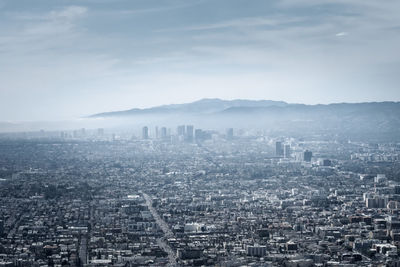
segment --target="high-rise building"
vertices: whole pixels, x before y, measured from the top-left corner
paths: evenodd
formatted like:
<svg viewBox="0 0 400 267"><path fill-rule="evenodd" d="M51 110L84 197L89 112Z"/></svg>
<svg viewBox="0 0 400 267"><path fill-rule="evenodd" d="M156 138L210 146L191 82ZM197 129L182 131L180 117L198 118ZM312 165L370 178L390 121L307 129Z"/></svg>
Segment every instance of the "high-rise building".
<svg viewBox="0 0 400 267"><path fill-rule="evenodd" d="M278 156L279 157L284 156L284 150L283 145L281 141L277 141L276 144L276 156Z"/></svg>
<svg viewBox="0 0 400 267"><path fill-rule="evenodd" d="M289 144L285 144L284 147L284 157L286 158L290 158L291 156L291 148Z"/></svg>
<svg viewBox="0 0 400 267"><path fill-rule="evenodd" d="M149 137L148 131L148 127L146 126L145 125L142 129L142 139L148 139Z"/></svg>
<svg viewBox="0 0 400 267"><path fill-rule="evenodd" d="M162 140L166 140L167 138L167 128L166 127L162 127L161 130L161 138Z"/></svg>
<svg viewBox="0 0 400 267"><path fill-rule="evenodd" d="M159 139L159 130L157 125L155 128L155 138L158 139Z"/></svg>
<svg viewBox="0 0 400 267"><path fill-rule="evenodd" d="M200 129L196 129L195 132L195 138L196 142L198 142L202 141L203 137L203 131Z"/></svg>
<svg viewBox="0 0 400 267"><path fill-rule="evenodd" d="M102 128L98 128L97 133L98 136L103 136L104 134L104 129Z"/></svg>
<svg viewBox="0 0 400 267"><path fill-rule="evenodd" d="M233 138L233 128L228 128L226 133L226 137L228 140L232 140Z"/></svg>
<svg viewBox="0 0 400 267"><path fill-rule="evenodd" d="M196 129L195 132L195 138L196 142L201 142L203 141L212 139L212 132L206 131L204 131L200 129Z"/></svg>
<svg viewBox="0 0 400 267"><path fill-rule="evenodd" d="M303 155L304 155L303 157L304 161L309 162L311 162L312 156L312 152L308 150L306 150Z"/></svg>
<svg viewBox="0 0 400 267"><path fill-rule="evenodd" d="M177 127L177 135L180 136L184 136L185 134L185 125L181 125Z"/></svg>
<svg viewBox="0 0 400 267"><path fill-rule="evenodd" d="M187 125L186 128L186 138L185 138L187 142L193 142L194 133L194 129L193 125Z"/></svg>
<svg viewBox="0 0 400 267"><path fill-rule="evenodd" d="M396 185L394 188L394 194L395 194L399 195L400 193L400 185Z"/></svg>

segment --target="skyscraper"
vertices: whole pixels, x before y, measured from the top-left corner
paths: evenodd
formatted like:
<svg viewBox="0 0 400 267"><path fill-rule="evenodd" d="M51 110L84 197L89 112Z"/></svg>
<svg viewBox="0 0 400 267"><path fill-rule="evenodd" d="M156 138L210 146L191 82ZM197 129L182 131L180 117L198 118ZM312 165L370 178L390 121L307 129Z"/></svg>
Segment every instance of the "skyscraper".
<svg viewBox="0 0 400 267"><path fill-rule="evenodd" d="M155 138L158 139L159 139L159 129L157 125L155 128Z"/></svg>
<svg viewBox="0 0 400 267"><path fill-rule="evenodd" d="M185 125L181 125L177 127L177 135L180 136L184 136L185 134Z"/></svg>
<svg viewBox="0 0 400 267"><path fill-rule="evenodd" d="M146 126L144 126L142 130L142 139L148 139L149 138L148 131L148 127Z"/></svg>
<svg viewBox="0 0 400 267"><path fill-rule="evenodd" d="M187 142L193 142L194 130L194 129L193 125L187 125L186 128L186 138L185 138Z"/></svg>
<svg viewBox="0 0 400 267"><path fill-rule="evenodd" d="M283 145L281 141L277 141L276 144L276 156L280 156L278 157L284 156L284 150Z"/></svg>
<svg viewBox="0 0 400 267"><path fill-rule="evenodd" d="M196 142L198 142L202 141L203 137L203 131L200 129L196 129L195 132L195 138Z"/></svg>
<svg viewBox="0 0 400 267"><path fill-rule="evenodd" d="M284 147L284 157L286 158L290 158L291 156L291 148L289 144L285 144Z"/></svg>
<svg viewBox="0 0 400 267"><path fill-rule="evenodd" d="M304 153L304 161L309 162L311 162L312 156L312 152L308 150L307 149Z"/></svg>
<svg viewBox="0 0 400 267"><path fill-rule="evenodd" d="M167 128L166 127L162 127L161 130L161 138L162 140L166 140L167 138Z"/></svg>
<svg viewBox="0 0 400 267"><path fill-rule="evenodd" d="M227 129L226 138L228 140L232 140L233 138L233 128L229 128Z"/></svg>

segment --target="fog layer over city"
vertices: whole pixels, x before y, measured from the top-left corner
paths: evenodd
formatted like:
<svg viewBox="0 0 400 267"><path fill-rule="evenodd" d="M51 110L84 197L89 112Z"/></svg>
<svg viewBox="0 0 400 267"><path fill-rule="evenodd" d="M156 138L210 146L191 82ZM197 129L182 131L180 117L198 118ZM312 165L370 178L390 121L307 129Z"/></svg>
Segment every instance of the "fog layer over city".
<svg viewBox="0 0 400 267"><path fill-rule="evenodd" d="M92 0L0 0L0 267L106 267L160 266L275 267L400 267L400 0Z"/></svg>

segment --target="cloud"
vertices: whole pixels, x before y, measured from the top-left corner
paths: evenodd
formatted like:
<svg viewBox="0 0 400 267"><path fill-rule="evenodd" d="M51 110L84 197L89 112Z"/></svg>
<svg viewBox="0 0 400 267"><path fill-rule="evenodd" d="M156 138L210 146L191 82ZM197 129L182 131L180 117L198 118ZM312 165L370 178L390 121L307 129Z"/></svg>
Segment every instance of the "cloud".
<svg viewBox="0 0 400 267"><path fill-rule="evenodd" d="M84 6L64 6L64 7L51 10L47 12L28 12L24 11L14 12L7 12L7 14L10 19L26 21L44 21L67 20L73 20L84 17L88 12L88 8Z"/></svg>
<svg viewBox="0 0 400 267"><path fill-rule="evenodd" d="M194 31L213 30L233 28L241 28L263 26L276 26L288 23L301 22L302 18L277 17L245 17L243 18L223 21L215 23L209 24L194 25L185 27L165 29L159 30L156 32L184 31Z"/></svg>
<svg viewBox="0 0 400 267"><path fill-rule="evenodd" d="M59 10L54 10L49 13L48 18L52 20L74 20L83 17L87 12L88 11L87 7L79 6L69 6Z"/></svg>
<svg viewBox="0 0 400 267"><path fill-rule="evenodd" d="M190 1L186 1L179 3L175 4L171 4L163 6L159 5L157 7L145 8L130 9L118 10L114 10L108 11L112 13L117 12L118 14L127 15L140 14L151 13L168 11L185 8L191 7L197 5L198 5L204 2L204 0L199 0L195 1L194 0Z"/></svg>
<svg viewBox="0 0 400 267"><path fill-rule="evenodd" d="M337 32L335 36L340 37L346 36L349 35L347 32L339 32L338 34Z"/></svg>
<svg viewBox="0 0 400 267"><path fill-rule="evenodd" d="M83 6L67 6L60 8L49 11L45 13L30 13L24 12L12 13L8 13L8 16L13 20L17 22L15 25L23 25L22 34L35 35L39 36L43 35L56 34L60 34L65 33L71 31L75 27L78 22L78 20L84 18L88 12L88 8Z"/></svg>

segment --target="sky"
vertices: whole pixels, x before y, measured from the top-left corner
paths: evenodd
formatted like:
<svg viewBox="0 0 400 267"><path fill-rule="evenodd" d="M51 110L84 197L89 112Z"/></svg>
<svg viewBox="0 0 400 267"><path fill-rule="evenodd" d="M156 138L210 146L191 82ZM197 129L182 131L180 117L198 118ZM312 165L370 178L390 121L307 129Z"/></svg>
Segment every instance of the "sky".
<svg viewBox="0 0 400 267"><path fill-rule="evenodd" d="M159 0L0 0L0 121L35 121L72 119L100 112L150 107L165 104L190 102L204 98L282 100L290 103L321 104L344 102L400 101L400 1L394 0Z"/></svg>

